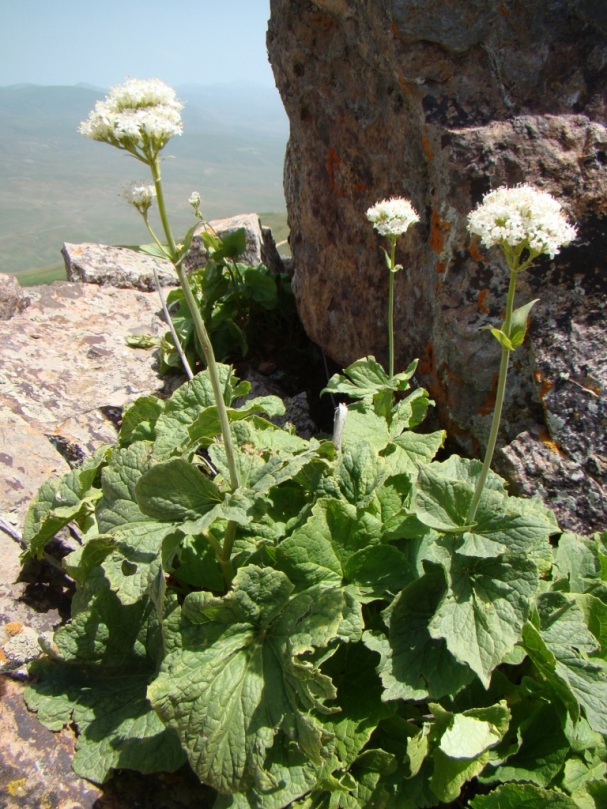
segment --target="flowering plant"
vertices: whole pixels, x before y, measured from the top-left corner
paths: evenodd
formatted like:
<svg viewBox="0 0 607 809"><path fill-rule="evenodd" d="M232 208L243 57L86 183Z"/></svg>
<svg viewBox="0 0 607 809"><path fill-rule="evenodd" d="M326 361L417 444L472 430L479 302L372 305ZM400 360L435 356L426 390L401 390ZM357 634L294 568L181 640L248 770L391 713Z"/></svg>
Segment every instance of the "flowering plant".
<svg viewBox="0 0 607 809"><path fill-rule="evenodd" d="M81 134L94 140L104 142L127 151L145 163L155 159L171 138L182 134L182 122L180 113L184 104L177 99L175 91L158 79L141 80L131 79L122 84L113 88L105 100L98 102L86 121L82 122L79 129Z"/></svg>
<svg viewBox="0 0 607 809"><path fill-rule="evenodd" d="M419 216L409 201L403 198L393 198L381 200L367 210L366 215L368 219L379 233L389 239L391 247L390 254L384 250L387 265L390 273L389 278L388 312L389 372L390 377L394 376L394 325L393 321L394 313L394 274L403 267L396 263L395 255L397 238L407 232L411 225L419 222Z"/></svg>
<svg viewBox="0 0 607 809"><path fill-rule="evenodd" d="M486 247L498 246L503 252L510 275L505 317L501 329L489 328L502 347L500 368L493 417L483 466L468 513L469 520L473 522L487 477L495 448L504 400L510 355L525 339L528 317L536 299L515 310L514 305L517 278L519 273L528 268L537 257L544 254L553 258L562 246L569 244L576 237L576 228L567 221L559 202L550 195L529 185L520 185L513 188L501 187L487 194L479 205L468 215L468 231L479 236Z"/></svg>
<svg viewBox="0 0 607 809"><path fill-rule="evenodd" d="M558 201L548 193L527 184L523 184L513 188L501 187L485 195L481 204L468 215L468 228L470 232L479 236L486 247L500 246L504 250L511 270L513 264L511 257L520 256L523 251L528 251L528 264L543 253L553 259L562 246L569 244L576 237L576 229L567 220Z"/></svg>
<svg viewBox="0 0 607 809"><path fill-rule="evenodd" d="M414 433L430 404L424 390L407 391L417 363L389 376L371 356L349 366L331 388L356 400L334 439L304 439L272 422L285 408L275 396L244 399L250 388L227 365L211 364L164 401L151 395L138 399L125 411L116 444L102 447L80 467L43 485L30 506L23 531L28 556L41 557L49 540L67 524L81 542L62 562L75 590L71 620L58 629L43 658L33 663L26 702L53 731L69 724L78 728L74 770L101 784L117 769L167 773L189 765L203 783L217 791L213 809L419 809L446 805L485 809L508 807L594 809L607 805L605 774L607 723L607 537L563 534L557 547L551 538L560 532L553 515L539 501L509 496L505 482L477 461L457 457L433 460L445 440L445 432ZM529 305L512 312L514 287L511 281L506 321L497 335L507 356L523 339ZM164 212L166 244L155 239L155 250L173 260L188 307L192 297ZM500 241L514 278L528 263L529 235L521 242ZM133 189L131 201L146 219L151 192ZM164 211L156 157L149 159L159 206ZM131 91L133 105L150 96L139 85ZM383 233L395 244L404 222ZM197 212L201 200L194 194L189 201Z"/></svg>

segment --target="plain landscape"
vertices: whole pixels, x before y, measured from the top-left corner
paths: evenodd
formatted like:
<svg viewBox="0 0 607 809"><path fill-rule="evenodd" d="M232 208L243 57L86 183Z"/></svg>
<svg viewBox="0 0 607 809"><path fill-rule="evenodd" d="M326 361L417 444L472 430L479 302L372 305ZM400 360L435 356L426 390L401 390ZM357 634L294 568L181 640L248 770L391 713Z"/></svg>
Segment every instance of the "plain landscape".
<svg viewBox="0 0 607 809"><path fill-rule="evenodd" d="M61 249L63 242L93 242L109 244L141 244L150 239L140 218L122 199L123 190L133 181L149 181L144 169L130 156L80 136L77 127L107 90L84 85L68 86L23 85L0 87L0 116L2 136L0 147L0 272L14 274L24 285L65 277ZM287 238L286 217L282 183L283 162L288 133L288 121L277 92L270 87L234 85L192 85L175 88L186 105L183 111L184 135L171 141L165 152L163 179L174 229L177 237L194 223L187 199L194 190L200 191L204 216L209 219L249 212L259 213L279 241Z"/></svg>

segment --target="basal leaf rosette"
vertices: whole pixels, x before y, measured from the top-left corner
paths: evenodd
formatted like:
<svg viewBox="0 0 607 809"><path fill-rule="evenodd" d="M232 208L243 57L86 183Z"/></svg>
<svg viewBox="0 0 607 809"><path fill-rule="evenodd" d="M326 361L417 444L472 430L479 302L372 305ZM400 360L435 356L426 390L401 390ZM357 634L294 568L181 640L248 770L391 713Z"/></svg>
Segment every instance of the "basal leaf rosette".
<svg viewBox="0 0 607 809"><path fill-rule="evenodd" d="M315 665L313 651L341 640L358 640L362 629L360 609L340 587L317 586L294 594L294 586L282 572L250 565L237 571L232 590L222 599L206 593L194 593L185 598L176 650L167 656L157 679L149 686L148 696L162 720L177 732L191 765L201 780L223 793L242 792L254 787L263 792L279 788L265 762L269 751L275 743L280 746L292 740L311 763L322 765L325 732L316 714L330 714L334 709L326 704L337 695L331 680Z"/></svg>

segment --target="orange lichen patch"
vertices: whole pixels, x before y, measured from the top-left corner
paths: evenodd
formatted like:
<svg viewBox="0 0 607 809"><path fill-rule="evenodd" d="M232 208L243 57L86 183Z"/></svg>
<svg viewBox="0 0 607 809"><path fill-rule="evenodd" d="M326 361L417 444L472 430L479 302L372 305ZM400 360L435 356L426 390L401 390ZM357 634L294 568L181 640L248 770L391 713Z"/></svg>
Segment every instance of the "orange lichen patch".
<svg viewBox="0 0 607 809"><path fill-rule="evenodd" d="M553 452L557 454L562 456L567 455L561 449L556 442L552 439L547 431L543 428L539 430L538 435L539 438L544 445Z"/></svg>
<svg viewBox="0 0 607 809"><path fill-rule="evenodd" d="M477 298L477 303L479 312L483 314L488 314L489 310L488 306L486 304L486 300L489 292L489 288L484 288L479 291Z"/></svg>
<svg viewBox="0 0 607 809"><path fill-rule="evenodd" d="M335 173L341 163L341 159L335 149L331 146L328 151L327 162L327 169L330 187L334 190L338 190L335 178Z"/></svg>
<svg viewBox="0 0 607 809"><path fill-rule="evenodd" d="M441 274L445 272L447 266L445 262L437 262L436 268L437 272Z"/></svg>
<svg viewBox="0 0 607 809"><path fill-rule="evenodd" d="M6 655L2 649L0 647L0 663L7 663L8 661L8 659Z"/></svg>
<svg viewBox="0 0 607 809"><path fill-rule="evenodd" d="M553 389L554 383L549 379L544 377L540 371L536 370L533 375L535 383L538 385L538 393L539 397L543 400L548 393Z"/></svg>
<svg viewBox="0 0 607 809"><path fill-rule="evenodd" d="M428 137L424 132L421 138L423 151L427 159L430 160L433 158L433 151Z"/></svg>
<svg viewBox="0 0 607 809"><path fill-rule="evenodd" d="M403 76L399 74L398 78L399 84L403 92L407 95L411 96L413 94L412 93L411 89L406 81Z"/></svg>
<svg viewBox="0 0 607 809"><path fill-rule="evenodd" d="M510 11L503 3L499 5L498 9L500 14L505 17L509 17Z"/></svg>
<svg viewBox="0 0 607 809"><path fill-rule="evenodd" d="M468 251L473 260L479 262L483 262L484 264L485 259L480 252L478 245L478 241L474 236L470 242L468 246Z"/></svg>
<svg viewBox="0 0 607 809"><path fill-rule="evenodd" d="M4 629L7 635L12 637L20 633L23 629L23 624L19 621L14 621L8 623L4 625Z"/></svg>
<svg viewBox="0 0 607 809"><path fill-rule="evenodd" d="M431 248L435 253L440 254L444 248L444 236L449 233L451 229L451 223L441 218L437 211L432 211L429 243Z"/></svg>
<svg viewBox="0 0 607 809"><path fill-rule="evenodd" d="M365 182L358 182L353 185L352 189L355 194L361 194L366 192L368 187Z"/></svg>

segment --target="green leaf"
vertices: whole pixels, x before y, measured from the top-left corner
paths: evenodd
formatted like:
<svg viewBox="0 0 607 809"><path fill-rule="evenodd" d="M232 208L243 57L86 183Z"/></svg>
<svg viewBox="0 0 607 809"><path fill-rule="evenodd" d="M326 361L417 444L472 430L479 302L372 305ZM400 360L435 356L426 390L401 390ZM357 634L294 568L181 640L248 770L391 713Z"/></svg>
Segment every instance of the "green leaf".
<svg viewBox="0 0 607 809"><path fill-rule="evenodd" d="M447 757L455 759L475 759L488 749L498 744L502 736L495 725L487 721L462 714L456 714L451 725L441 738L439 748Z"/></svg>
<svg viewBox="0 0 607 809"><path fill-rule="evenodd" d="M24 541L29 546L26 555L41 558L46 544L59 530L73 521L83 521L93 510L93 504L99 494L90 490L97 476L98 466L94 465L89 467L70 471L63 477L46 481L38 491L30 504L25 518L23 536ZM104 461L100 457L99 466Z"/></svg>
<svg viewBox="0 0 607 809"><path fill-rule="evenodd" d="M363 639L366 646L382 655L378 669L384 688L383 700L403 699L408 700L435 699L456 693L465 685L472 681L474 676L469 667L457 661L448 651L444 640L432 638L429 632L429 623L446 588L444 575L438 566L430 566L428 572L401 592L384 615L389 627L389 639L378 632L366 632Z"/></svg>
<svg viewBox="0 0 607 809"><path fill-rule="evenodd" d="M390 427L392 435L396 437L405 429L412 429L419 425L425 418L428 409L434 402L428 398L428 392L423 388L417 388L406 397L396 404L391 415L391 422Z"/></svg>
<svg viewBox="0 0 607 809"><path fill-rule="evenodd" d="M466 481L444 476L439 465L432 464L425 466L420 466L414 506L416 516L422 523L443 533L462 533L470 528L467 518L468 510L474 494L474 489L471 484Z"/></svg>
<svg viewBox="0 0 607 809"><path fill-rule="evenodd" d="M26 699L31 709L38 710L40 720L55 731L72 722L78 726L77 751L73 766L81 776L100 783L106 780L112 768L130 768L145 772L177 769L183 764L184 757L175 734L166 730L145 698L147 685L156 668L162 649L162 638L156 612L148 598L126 607L109 589L100 568L95 567L73 601L73 618L55 633L51 660L37 660L32 669L35 678L26 692Z"/></svg>
<svg viewBox="0 0 607 809"><path fill-rule="evenodd" d="M29 671L36 679L26 692L25 699L30 710L37 711L40 721L54 731L74 722L78 729L73 768L79 776L100 784L108 780L114 769L132 769L143 773L174 772L184 764L186 759L175 733L166 728L152 709L146 697L148 675L125 672L104 677L102 673L48 661L37 661Z"/></svg>
<svg viewBox="0 0 607 809"><path fill-rule="evenodd" d="M546 788L560 772L569 752L569 744L563 732L562 717L552 704L541 702L525 702L521 707L521 721L518 730L521 746L491 773L491 780L506 781L529 781ZM513 710L519 708L515 703Z"/></svg>
<svg viewBox="0 0 607 809"><path fill-rule="evenodd" d="M441 800L448 803L458 797L464 784L476 776L483 770L490 758L490 748L498 744L508 729L510 714L505 702L485 708L474 708L459 714L454 714L436 705L429 706L436 719L435 727L430 734L434 736L440 735L440 741L433 753L434 767L430 786L435 795Z"/></svg>
<svg viewBox="0 0 607 809"><path fill-rule="evenodd" d="M596 542L588 538L572 533L563 533L554 552L554 566L553 579L567 582L567 589L572 592L585 593L595 588L601 582L601 563L599 551ZM559 590L563 584L559 581Z"/></svg>
<svg viewBox="0 0 607 809"><path fill-rule="evenodd" d="M342 582L351 560L357 552L362 551L379 542L381 534L381 526L361 513L352 505L336 499L324 498L316 503L308 520L279 545L277 552L277 562L293 582L308 586L322 582L338 584ZM355 560L350 572L357 579L356 570L357 566Z"/></svg>
<svg viewBox="0 0 607 809"><path fill-rule="evenodd" d="M248 267L244 270L243 279L248 294L253 301L268 311L277 307L278 296L275 278L269 274L267 269L263 264L256 267Z"/></svg>
<svg viewBox="0 0 607 809"><path fill-rule="evenodd" d="M478 558L454 557L449 575L450 585L429 625L430 635L436 639L444 638L449 650L457 660L468 665L479 677L482 683L488 688L491 673L521 639L523 627L529 613L532 600L538 588L538 575L536 566L523 558L507 557L501 560Z"/></svg>
<svg viewBox="0 0 607 809"><path fill-rule="evenodd" d="M238 228L237 230L227 233L220 238L220 244L212 251L212 258L216 261L226 258L236 259L246 251L246 236L244 228Z"/></svg>
<svg viewBox="0 0 607 809"><path fill-rule="evenodd" d="M139 479L135 487L135 497L141 511L148 516L160 521L169 521L177 523L195 519L206 514L223 501L223 497L216 485L195 466L179 457L157 464L148 469Z"/></svg>
<svg viewBox="0 0 607 809"><path fill-rule="evenodd" d="M394 438L394 444L406 452L413 464L428 463L432 460L438 451L443 445L446 438L446 432L441 430L428 434L420 434L408 431L401 434Z"/></svg>
<svg viewBox="0 0 607 809"><path fill-rule="evenodd" d="M137 251L138 251L151 256L169 261L171 260L170 250L168 245L159 245L156 242L138 246Z"/></svg>
<svg viewBox="0 0 607 809"><path fill-rule="evenodd" d="M166 403L163 413L156 423L156 439L153 452L157 458L166 458L180 451L181 447L186 445L189 440L189 429L194 423L202 410L216 405L212 384L208 371L203 371L177 390ZM239 382L232 376L232 367L218 364L218 369L220 388L226 406L230 406L234 398L247 394L251 386L245 382Z"/></svg>
<svg viewBox="0 0 607 809"><path fill-rule="evenodd" d="M357 447L362 443L367 443L378 452L385 449L392 441L386 420L371 412L361 412L351 407L348 412L342 439L342 451Z"/></svg>
<svg viewBox="0 0 607 809"><path fill-rule="evenodd" d="M504 784L487 795L474 797L470 802L471 809L548 809L579 809L578 804L562 792L558 792L554 790L546 790L531 784Z"/></svg>
<svg viewBox="0 0 607 809"><path fill-rule="evenodd" d="M541 648L530 629L525 631L525 645L531 658L545 678L556 688L570 711L572 699L583 708L587 719L593 730L603 734L607 734L607 663L602 659L589 656L598 650L597 638L588 630L582 609L574 599L562 593L550 592L538 596L538 611L540 619L540 636L545 648ZM572 713L575 719L575 705Z"/></svg>
<svg viewBox="0 0 607 809"><path fill-rule="evenodd" d="M118 439L118 445L124 447L141 440L147 441L154 440L154 427L157 420L164 409L164 402L156 396L149 395L141 397L131 404L124 412Z"/></svg>
<svg viewBox="0 0 607 809"><path fill-rule="evenodd" d="M509 351L513 351L515 347L514 346L508 335L507 335L501 330L494 327L480 327L483 328L488 328L491 333L500 344L504 348L505 348Z"/></svg>
<svg viewBox="0 0 607 809"><path fill-rule="evenodd" d="M532 308L539 299L535 299L513 311L511 316L510 331L510 338L513 348L520 346L524 341L527 328L528 317Z"/></svg>
<svg viewBox="0 0 607 809"><path fill-rule="evenodd" d="M344 369L344 375L336 374L330 379L326 387L322 392L340 393L355 399L364 399L371 398L382 390L403 391L409 387L409 381L414 374L417 367L417 360L410 364L406 371L390 377L372 355L358 360Z"/></svg>
<svg viewBox="0 0 607 809"><path fill-rule="evenodd" d="M330 681L313 663L300 660L300 656L314 648L325 647L340 636L340 627L353 609L340 588L314 587L293 596L293 586L284 574L278 571L249 566L238 571L231 591L222 599L203 593L192 594L185 599L180 649L167 656L158 678L150 686L148 694L155 708L164 721L178 733L191 765L201 779L221 792L245 791L255 784L277 785L266 765L266 754L271 747L284 744L274 737L279 731L295 742L311 761L321 764L324 729L311 711L330 712L324 702L335 697L335 690Z"/></svg>
<svg viewBox="0 0 607 809"><path fill-rule="evenodd" d="M365 507L373 497L377 488L383 483L388 475L385 462L369 443L361 443L355 446L348 442L342 451L335 473L337 483L342 494L348 502L361 508Z"/></svg>
<svg viewBox="0 0 607 809"><path fill-rule="evenodd" d="M203 409L188 429L189 440L186 448L191 449L202 447L206 448L211 444L215 437L221 433L221 427L217 406L213 406ZM248 418L253 413L263 413L271 418L283 415L285 411L284 403L277 396L259 397L249 400L239 407L227 409L228 420L232 422Z"/></svg>

